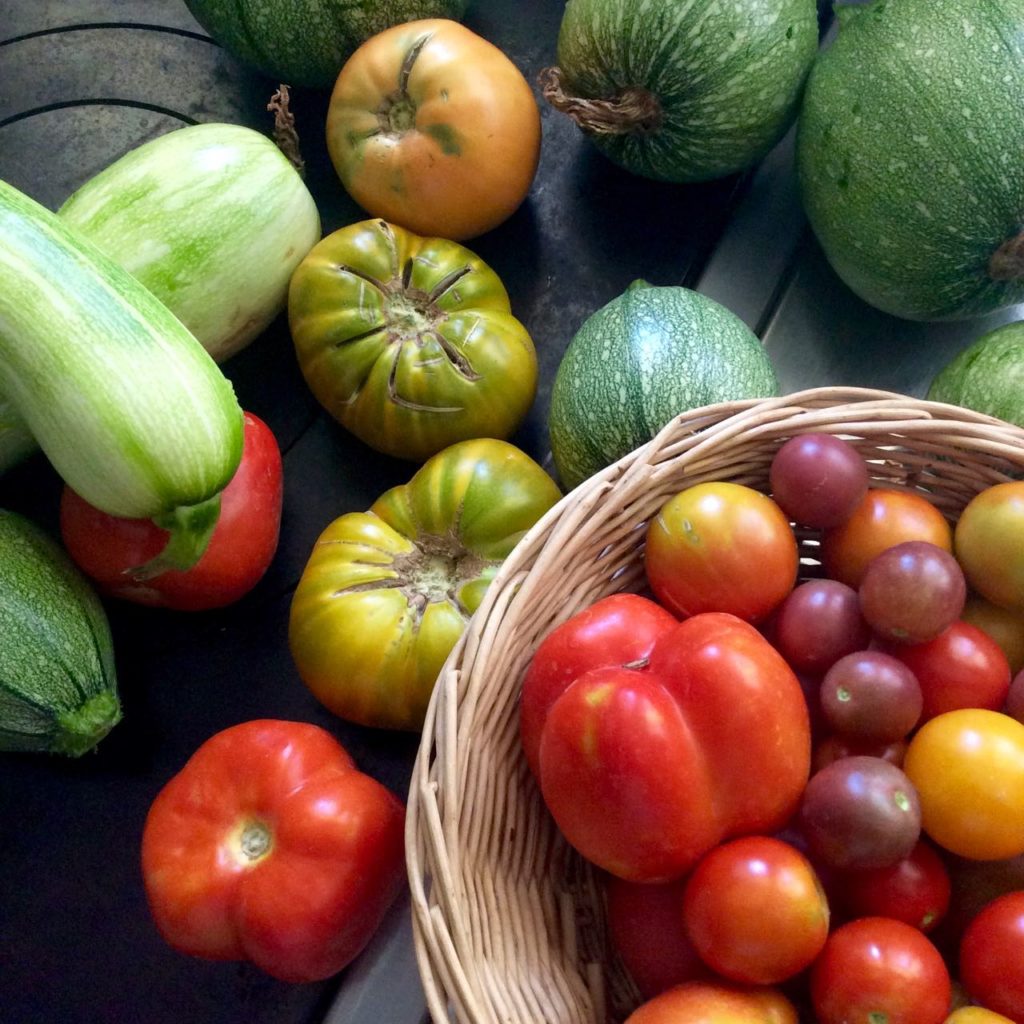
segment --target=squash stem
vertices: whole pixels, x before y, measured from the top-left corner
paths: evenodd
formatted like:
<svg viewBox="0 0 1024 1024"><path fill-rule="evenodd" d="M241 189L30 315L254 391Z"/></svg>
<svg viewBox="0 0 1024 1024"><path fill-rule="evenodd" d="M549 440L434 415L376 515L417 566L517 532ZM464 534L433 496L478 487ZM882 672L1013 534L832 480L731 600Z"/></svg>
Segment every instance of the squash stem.
<svg viewBox="0 0 1024 1024"><path fill-rule="evenodd" d="M122 718L121 705L115 692L105 691L91 697L78 707L59 716L52 746L52 752L77 757L94 748Z"/></svg>
<svg viewBox="0 0 1024 1024"><path fill-rule="evenodd" d="M1003 242L991 256L988 266L988 274L994 281L1016 281L1024 279L1024 231Z"/></svg>
<svg viewBox="0 0 1024 1024"><path fill-rule="evenodd" d="M197 563L205 551L219 519L220 509L220 494L194 506L182 506L156 517L152 521L170 534L167 544L159 554L142 565L129 570L129 574L136 582L151 579L168 570L187 571Z"/></svg>

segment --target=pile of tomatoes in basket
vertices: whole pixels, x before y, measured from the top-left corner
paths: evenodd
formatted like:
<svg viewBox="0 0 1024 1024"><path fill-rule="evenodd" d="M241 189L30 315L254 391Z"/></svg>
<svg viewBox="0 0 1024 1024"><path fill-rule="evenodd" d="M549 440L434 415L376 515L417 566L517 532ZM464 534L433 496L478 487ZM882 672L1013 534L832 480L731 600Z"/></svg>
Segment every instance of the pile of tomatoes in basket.
<svg viewBox="0 0 1024 1024"><path fill-rule="evenodd" d="M645 568L651 595L619 594L601 599L553 631L538 648L523 682L520 725L524 752L551 814L567 840L604 873L611 942L645 999L627 1024L796 1022L798 1006L810 1008L818 1024L1024 1024L1024 482L993 483L967 502L954 527L922 488L872 482L866 461L853 445L829 434L794 436L777 450L770 467L770 497L739 482L701 482L671 497L646 527Z"/></svg>

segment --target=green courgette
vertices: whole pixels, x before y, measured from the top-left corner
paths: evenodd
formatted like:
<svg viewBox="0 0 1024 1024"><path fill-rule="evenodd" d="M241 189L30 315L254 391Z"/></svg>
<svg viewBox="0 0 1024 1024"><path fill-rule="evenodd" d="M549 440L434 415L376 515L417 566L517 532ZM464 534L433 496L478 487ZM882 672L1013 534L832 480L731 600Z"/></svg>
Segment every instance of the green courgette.
<svg viewBox="0 0 1024 1024"><path fill-rule="evenodd" d="M110 629L102 604L89 584L54 540L35 524L17 513L0 509L0 743L1 750L49 752L77 756L93 748L121 718Z"/></svg>
<svg viewBox="0 0 1024 1024"><path fill-rule="evenodd" d="M291 273L320 237L320 220L315 202L295 168L272 140L251 128L214 122L174 129L131 150L83 184L61 205L57 215L133 275L173 312L219 364L251 342L284 310ZM10 468L37 448L28 428L0 394L0 473Z"/></svg>
<svg viewBox="0 0 1024 1024"><path fill-rule="evenodd" d="M0 182L0 387L64 481L92 505L114 516L151 519L172 532L164 565L189 566L201 555L219 514L219 495L239 465L244 419L231 385L209 354L169 310L126 271L60 219L7 183Z"/></svg>

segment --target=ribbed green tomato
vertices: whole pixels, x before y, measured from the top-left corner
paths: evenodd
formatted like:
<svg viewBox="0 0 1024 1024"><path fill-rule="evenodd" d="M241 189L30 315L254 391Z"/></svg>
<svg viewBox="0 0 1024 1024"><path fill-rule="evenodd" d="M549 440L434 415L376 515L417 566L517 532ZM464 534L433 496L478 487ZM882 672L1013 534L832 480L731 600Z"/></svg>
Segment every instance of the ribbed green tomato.
<svg viewBox="0 0 1024 1024"><path fill-rule="evenodd" d="M446 239L422 237L378 219L356 223L330 234L313 248L294 273L289 292L289 321L300 367L311 390L328 412L366 444L387 454L421 461L457 441L480 437L506 438L519 426L534 398L537 382L536 353L528 332L512 314L507 293L497 274L469 249Z"/></svg>
<svg viewBox="0 0 1024 1024"><path fill-rule="evenodd" d="M289 629L290 650L304 683L327 708L344 719L378 727L417 730L422 724L435 679L499 567L523 535L562 496L550 476L520 450L501 440L479 439L455 444L427 461L407 483L386 491L367 512L343 514L326 528L317 541L292 599Z"/></svg>

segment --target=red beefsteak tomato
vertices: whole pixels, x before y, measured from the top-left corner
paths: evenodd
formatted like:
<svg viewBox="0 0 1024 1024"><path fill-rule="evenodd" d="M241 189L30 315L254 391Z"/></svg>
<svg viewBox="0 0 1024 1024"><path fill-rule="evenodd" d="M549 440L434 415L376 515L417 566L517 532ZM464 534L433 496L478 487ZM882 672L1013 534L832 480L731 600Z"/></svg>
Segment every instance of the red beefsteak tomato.
<svg viewBox="0 0 1024 1024"><path fill-rule="evenodd" d="M648 657L632 668L636 649L628 644L617 657L574 678L562 670L563 690L553 701L551 689L524 687L522 721L539 714L534 701L546 701L536 757L542 795L561 831L583 856L616 876L635 881L658 881L679 877L713 846L729 836L778 830L794 812L808 777L810 758L809 714L800 684L785 661L754 627L730 614L711 612L693 616L656 635ZM535 665L551 657L559 643L538 650L530 671L549 678L559 675L560 664ZM571 620L558 629L570 632L577 628Z"/></svg>
<svg viewBox="0 0 1024 1024"><path fill-rule="evenodd" d="M167 942L182 952L215 960L249 960L274 977L291 982L322 980L341 970L363 949L404 884L404 806L387 788L357 768L348 752L325 730L308 723L255 719L223 730L206 741L154 799L145 822L141 854L145 890L156 925Z"/></svg>

